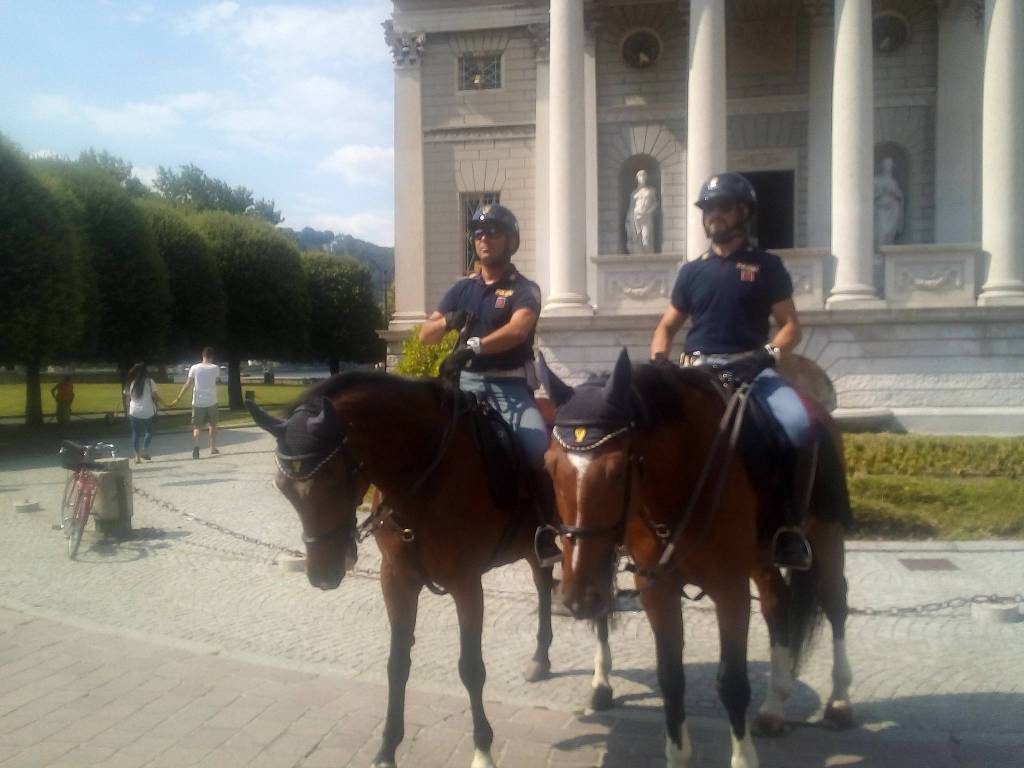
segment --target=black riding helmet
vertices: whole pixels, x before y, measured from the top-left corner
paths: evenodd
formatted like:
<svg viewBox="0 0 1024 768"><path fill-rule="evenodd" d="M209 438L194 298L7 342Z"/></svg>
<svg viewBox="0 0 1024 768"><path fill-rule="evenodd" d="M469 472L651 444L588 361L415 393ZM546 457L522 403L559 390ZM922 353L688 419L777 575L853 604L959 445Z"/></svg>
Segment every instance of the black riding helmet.
<svg viewBox="0 0 1024 768"><path fill-rule="evenodd" d="M694 204L699 208L706 211L713 202L725 201L748 206L750 218L757 210L757 199L755 191L750 182L742 174L730 172L724 172L710 177L702 186L697 200Z"/></svg>
<svg viewBox="0 0 1024 768"><path fill-rule="evenodd" d="M472 241L474 231L486 224L498 225L503 229L506 235L508 247L507 258L511 259L518 249L520 242L519 227L515 215L507 208L499 204L484 204L477 209L469 223L469 236Z"/></svg>

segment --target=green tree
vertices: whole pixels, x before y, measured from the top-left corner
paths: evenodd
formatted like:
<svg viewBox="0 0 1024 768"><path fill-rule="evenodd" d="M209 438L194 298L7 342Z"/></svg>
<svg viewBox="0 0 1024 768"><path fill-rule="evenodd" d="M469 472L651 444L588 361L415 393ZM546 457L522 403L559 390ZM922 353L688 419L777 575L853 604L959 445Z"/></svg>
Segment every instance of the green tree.
<svg viewBox="0 0 1024 768"><path fill-rule="evenodd" d="M229 407L239 409L244 407L240 378L240 363L245 358L270 358L284 360L301 360L308 354L310 303L299 252L291 241L268 224L249 217L233 215L222 212L207 212L194 217L195 224L205 236L218 263L226 298L226 330L223 356L229 364Z"/></svg>
<svg viewBox="0 0 1024 768"><path fill-rule="evenodd" d="M155 238L158 251L167 269L171 299L170 315L172 322L166 346L167 355L173 359L192 356L206 345L221 347L225 338L226 302L217 261L203 235L167 202L152 197L138 203Z"/></svg>
<svg viewBox="0 0 1024 768"><path fill-rule="evenodd" d="M375 331L381 327L381 314L375 302L370 272L366 267L351 259L335 257L316 251L302 253L302 262L306 277L311 306L310 337L310 350L313 358L327 363L331 373L336 374L340 369L340 361L359 362L373 362L383 357L383 346Z"/></svg>
<svg viewBox="0 0 1024 768"><path fill-rule="evenodd" d="M281 223L284 219L280 211L276 210L273 200L255 199L252 191L243 186L232 187L222 180L210 177L195 164L181 166L179 173L160 165L154 185L161 196L177 205L196 211L218 210L241 215L248 215L275 225Z"/></svg>
<svg viewBox="0 0 1024 768"><path fill-rule="evenodd" d="M78 161L80 165L91 166L105 172L132 197L145 197L151 194L143 182L133 175L133 167L130 162L104 151L98 151L92 148L81 152Z"/></svg>
<svg viewBox="0 0 1024 768"><path fill-rule="evenodd" d="M171 301L166 267L158 251L155 237L142 213L133 200L106 171L89 162L71 163L56 161L39 161L46 172L60 180L76 199L81 211L80 230L90 249L97 281L99 342L95 354L96 360L116 362L123 381L131 364L139 360L152 359L162 354L167 334Z"/></svg>
<svg viewBox="0 0 1024 768"><path fill-rule="evenodd" d="M42 364L72 353L80 338L83 325L88 269L66 206L31 169L20 151L0 135L0 279L0 361L26 365L26 425L35 426L42 424L42 405L40 393L40 372Z"/></svg>

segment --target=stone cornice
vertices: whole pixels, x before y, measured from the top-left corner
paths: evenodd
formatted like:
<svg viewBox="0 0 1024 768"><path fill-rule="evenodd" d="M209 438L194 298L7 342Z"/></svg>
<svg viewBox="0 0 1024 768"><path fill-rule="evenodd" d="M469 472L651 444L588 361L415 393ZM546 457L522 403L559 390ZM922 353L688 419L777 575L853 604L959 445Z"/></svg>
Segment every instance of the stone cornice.
<svg viewBox="0 0 1024 768"><path fill-rule="evenodd" d="M421 30L427 33L461 32L520 27L524 27L530 24L547 23L549 16L547 4L532 6L522 3L506 3L508 4L469 7L439 7L426 10L412 10L395 11L394 16L396 27Z"/></svg>
<svg viewBox="0 0 1024 768"><path fill-rule="evenodd" d="M513 123L466 125L435 126L424 129L424 142L432 143L467 142L485 140L526 139L535 137L536 130L534 122L527 123Z"/></svg>

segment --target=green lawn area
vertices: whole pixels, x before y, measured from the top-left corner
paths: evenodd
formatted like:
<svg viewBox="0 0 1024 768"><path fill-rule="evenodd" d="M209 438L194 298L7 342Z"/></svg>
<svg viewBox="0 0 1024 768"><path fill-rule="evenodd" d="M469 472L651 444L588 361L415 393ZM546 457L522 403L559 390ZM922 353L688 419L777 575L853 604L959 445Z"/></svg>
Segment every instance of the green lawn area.
<svg viewBox="0 0 1024 768"><path fill-rule="evenodd" d="M104 413L120 411L120 387L115 383L80 382L75 384L75 399L72 406L72 413ZM305 386L283 384L267 385L242 383L243 391L254 391L257 401L262 404L287 404L304 392ZM0 384L0 418L23 416L25 408L25 387L21 384ZM45 383L41 386L44 415L51 418L55 415L56 403L50 395L51 383ZM172 401L180 390L181 384L157 384L160 397L166 402ZM218 387L218 400L223 407L228 403L227 387L222 385ZM179 404L180 408L189 409L191 393L188 393Z"/></svg>

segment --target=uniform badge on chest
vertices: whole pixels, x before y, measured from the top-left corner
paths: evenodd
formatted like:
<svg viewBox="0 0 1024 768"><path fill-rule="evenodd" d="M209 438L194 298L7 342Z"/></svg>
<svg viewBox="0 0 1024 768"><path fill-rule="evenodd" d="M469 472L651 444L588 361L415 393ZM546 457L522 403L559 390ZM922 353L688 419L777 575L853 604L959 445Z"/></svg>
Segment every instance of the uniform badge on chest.
<svg viewBox="0 0 1024 768"><path fill-rule="evenodd" d="M501 309L505 307L509 298L513 295L514 291L513 289L497 289L495 292L496 297L495 306L496 309Z"/></svg>
<svg viewBox="0 0 1024 768"><path fill-rule="evenodd" d="M740 273L740 280L746 282L754 282L757 274L760 270L760 266L761 265L741 262L737 262L736 266Z"/></svg>
<svg viewBox="0 0 1024 768"><path fill-rule="evenodd" d="M495 303L495 308L500 309L505 307L508 299L504 296L497 296Z"/></svg>

